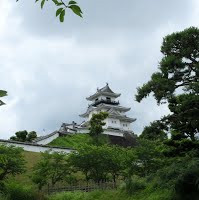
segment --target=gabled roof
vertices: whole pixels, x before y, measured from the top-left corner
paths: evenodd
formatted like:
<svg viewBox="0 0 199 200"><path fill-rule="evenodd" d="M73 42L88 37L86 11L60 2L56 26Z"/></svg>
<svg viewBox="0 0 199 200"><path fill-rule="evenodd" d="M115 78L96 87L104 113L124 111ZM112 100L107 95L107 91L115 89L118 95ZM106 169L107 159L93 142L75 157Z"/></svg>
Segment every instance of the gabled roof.
<svg viewBox="0 0 199 200"><path fill-rule="evenodd" d="M114 115L121 116L121 115L118 111L114 109L110 109L108 112L109 114Z"/></svg>
<svg viewBox="0 0 199 200"><path fill-rule="evenodd" d="M106 86L105 86L102 88L97 90L103 92L114 93L115 94L110 88L108 84L107 82Z"/></svg>
<svg viewBox="0 0 199 200"><path fill-rule="evenodd" d="M100 95L105 95L113 97L118 97L122 94L118 93L114 93L110 88L107 82L106 86L102 87L104 88L98 89L97 89L96 93L86 98L87 100L91 100L92 102L92 100Z"/></svg>

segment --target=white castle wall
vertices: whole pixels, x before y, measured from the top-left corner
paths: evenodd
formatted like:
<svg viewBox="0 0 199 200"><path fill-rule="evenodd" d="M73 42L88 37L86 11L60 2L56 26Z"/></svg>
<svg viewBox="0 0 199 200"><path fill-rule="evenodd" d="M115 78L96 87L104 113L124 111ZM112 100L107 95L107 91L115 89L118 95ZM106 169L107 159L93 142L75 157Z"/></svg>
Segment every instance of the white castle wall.
<svg viewBox="0 0 199 200"><path fill-rule="evenodd" d="M52 141L58 137L59 137L59 133L57 131L56 133L50 136L39 141L36 141L35 143L44 145L48 144Z"/></svg>
<svg viewBox="0 0 199 200"><path fill-rule="evenodd" d="M0 140L0 144L2 144L7 146L11 146L20 147L24 149L25 151L36 152L44 152L50 150L53 152L60 152L69 153L73 151L73 149L65 148L53 147L42 145L27 143L12 141L4 140Z"/></svg>

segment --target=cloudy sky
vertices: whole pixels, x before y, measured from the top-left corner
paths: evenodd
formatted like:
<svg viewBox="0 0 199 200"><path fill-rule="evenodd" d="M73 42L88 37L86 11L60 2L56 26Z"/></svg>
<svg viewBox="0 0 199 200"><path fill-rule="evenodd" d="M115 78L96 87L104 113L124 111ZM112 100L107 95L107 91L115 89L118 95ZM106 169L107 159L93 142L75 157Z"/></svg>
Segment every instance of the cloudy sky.
<svg viewBox="0 0 199 200"><path fill-rule="evenodd" d="M8 90L8 97L3 99L8 105L0 107L0 138L8 138L19 130L35 130L40 134L49 133L59 128L62 122L81 121L79 115L85 111L88 103L85 98L95 92L97 87L103 87L107 82L114 91L122 94L120 98L121 104L132 108L128 115L138 119L131 128L138 134L152 121L159 118L168 112L166 105L157 106L154 99L150 97L140 103L135 102L136 88L149 80L152 73L156 71L161 57L160 48L163 37L175 31L179 31L192 26L199 26L199 0L154 0L150 1L144 0L127 0L123 2L112 0L107 1L83 0L78 1L84 13L84 18L82 19L67 10L64 24L55 17L55 8L50 1L42 11L40 5L33 0L21 0L17 3L13 0L0 0L0 89Z"/></svg>

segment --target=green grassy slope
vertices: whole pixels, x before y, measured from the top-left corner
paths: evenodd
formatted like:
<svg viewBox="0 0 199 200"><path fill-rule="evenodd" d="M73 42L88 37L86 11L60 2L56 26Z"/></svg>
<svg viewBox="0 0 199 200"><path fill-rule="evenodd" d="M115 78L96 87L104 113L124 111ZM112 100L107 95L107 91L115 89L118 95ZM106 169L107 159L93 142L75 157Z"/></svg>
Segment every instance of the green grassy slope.
<svg viewBox="0 0 199 200"><path fill-rule="evenodd" d="M25 151L24 154L23 152L25 158L26 164L26 169L25 173L18 175L14 177L12 177L12 176L8 179L18 181L23 184L32 184L32 182L30 178L30 177L32 173L32 169L35 164L40 160L41 156L41 154L40 153L30 152Z"/></svg>
<svg viewBox="0 0 199 200"><path fill-rule="evenodd" d="M68 147L73 148L77 148L77 147L82 145L83 144L87 144L91 143L92 139L91 138L88 134L75 134L73 135L67 135L63 137L59 137L54 140L50 143L47 145L53 146Z"/></svg>

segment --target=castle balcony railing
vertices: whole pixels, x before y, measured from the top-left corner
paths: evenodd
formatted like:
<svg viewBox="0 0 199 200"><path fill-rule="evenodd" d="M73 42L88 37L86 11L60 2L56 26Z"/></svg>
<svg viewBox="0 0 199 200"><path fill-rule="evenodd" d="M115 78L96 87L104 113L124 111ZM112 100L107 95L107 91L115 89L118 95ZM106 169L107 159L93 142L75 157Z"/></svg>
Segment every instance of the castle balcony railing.
<svg viewBox="0 0 199 200"><path fill-rule="evenodd" d="M89 105L89 107L92 106L96 106L102 103L113 105L119 105L119 101L112 101L108 99L99 99L101 100L97 100L93 103Z"/></svg>

